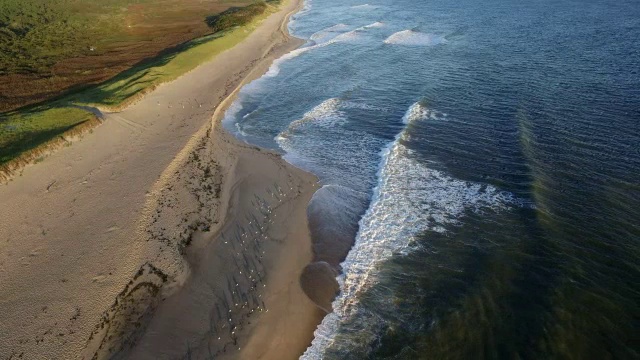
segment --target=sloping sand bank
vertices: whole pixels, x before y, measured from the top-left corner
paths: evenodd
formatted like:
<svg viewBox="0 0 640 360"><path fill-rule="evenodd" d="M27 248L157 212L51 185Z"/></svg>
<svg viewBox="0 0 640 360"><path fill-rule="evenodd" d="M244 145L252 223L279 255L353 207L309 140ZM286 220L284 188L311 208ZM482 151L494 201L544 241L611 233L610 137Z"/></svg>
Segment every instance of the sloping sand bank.
<svg viewBox="0 0 640 360"><path fill-rule="evenodd" d="M207 358L211 357L283 359L296 358L310 343L313 330L323 314L305 297L299 285L299 275L312 258L305 208L316 187L315 178L286 164L278 155L239 143L218 125L220 115L240 84L263 73L274 58L300 45L286 35L285 26L288 17L300 4L293 0L267 19L245 41L174 82L162 86L123 112L105 114L106 122L81 141L50 156L43 162L25 169L22 176L0 187L0 349L3 358L53 359L96 358Z"/></svg>

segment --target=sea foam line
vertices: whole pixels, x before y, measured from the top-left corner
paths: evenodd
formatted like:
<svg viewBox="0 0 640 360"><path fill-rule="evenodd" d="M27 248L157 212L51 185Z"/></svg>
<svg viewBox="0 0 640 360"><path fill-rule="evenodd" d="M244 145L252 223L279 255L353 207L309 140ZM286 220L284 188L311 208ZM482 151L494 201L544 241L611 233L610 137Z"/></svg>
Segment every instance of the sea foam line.
<svg viewBox="0 0 640 360"><path fill-rule="evenodd" d="M287 61L297 57L309 51L325 47L333 44L351 41L355 39L359 34L361 32L368 29L382 26L384 24L380 22L376 22L371 24L363 26L347 32L329 31L338 34L333 37L326 35L327 39L321 38L319 32L315 33L314 35L321 40L326 40L323 42L317 42L311 39L311 43L312 45L299 48L292 51L275 60L265 75L265 77L276 77L279 73L281 64ZM337 24L329 28L320 31L326 32L330 29L340 26L342 24Z"/></svg>
<svg viewBox="0 0 640 360"><path fill-rule="evenodd" d="M368 29L381 27L385 25L383 22L376 22L363 26L350 31L341 32L339 31L348 29L348 25L342 24L338 24L322 30L313 34L310 39L312 45L299 48L288 53L273 61L266 73L261 77L251 82L243 87L240 92L237 99L227 111L222 122L228 125L232 123L242 109L243 98L248 93L257 91L266 79L276 77L280 72L281 65L287 61L295 58L307 52L334 44L343 42L347 42L357 38L358 34ZM323 37L322 32L329 33L334 33L335 36L328 35ZM324 40L322 43L318 40ZM310 6L308 2L306 6ZM315 37L317 41L313 39Z"/></svg>

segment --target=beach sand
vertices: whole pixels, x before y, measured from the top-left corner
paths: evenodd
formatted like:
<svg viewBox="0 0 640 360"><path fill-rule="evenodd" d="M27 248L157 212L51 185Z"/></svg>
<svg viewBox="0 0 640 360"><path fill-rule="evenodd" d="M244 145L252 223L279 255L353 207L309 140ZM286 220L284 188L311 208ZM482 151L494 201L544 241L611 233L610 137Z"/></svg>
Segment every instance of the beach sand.
<svg viewBox="0 0 640 360"><path fill-rule="evenodd" d="M48 359L109 358L155 359L192 358L295 359L306 349L324 312L305 296L300 285L300 275L313 258L306 214L307 204L317 188L317 178L285 163L278 154L241 143L223 130L219 120L241 85L263 74L274 59L302 43L286 34L286 20L300 5L299 0L291 0L277 13L270 16L245 41L175 81L162 86L121 112L104 114L105 122L72 146L59 150L40 163L24 169L21 175L0 189L0 358Z"/></svg>

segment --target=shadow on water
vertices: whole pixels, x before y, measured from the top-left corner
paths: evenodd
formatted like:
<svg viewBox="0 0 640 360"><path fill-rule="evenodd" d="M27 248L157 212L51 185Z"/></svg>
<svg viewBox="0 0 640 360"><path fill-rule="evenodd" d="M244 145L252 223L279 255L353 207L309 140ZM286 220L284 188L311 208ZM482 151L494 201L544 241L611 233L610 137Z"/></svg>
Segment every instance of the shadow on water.
<svg viewBox="0 0 640 360"><path fill-rule="evenodd" d="M373 289L362 303L389 296L395 300L392 308L375 310L384 313L385 325L371 358L405 358L413 351L412 358L454 359L471 358L539 358L535 340L543 336L549 312L551 291L558 276L554 260L549 259L540 230L532 219L532 209L520 209L512 213L500 215L498 219L468 219L463 226L452 229L447 233L426 232L416 241L415 250L406 256L395 256L381 267L380 288L392 293L383 295ZM519 238L508 230L526 230L527 236ZM506 225L506 229L491 230L495 220Z"/></svg>
<svg viewBox="0 0 640 360"><path fill-rule="evenodd" d="M546 338L543 345L547 353L575 359L592 358L632 359L640 357L636 349L640 339L638 332L640 321L640 296L634 288L640 271L637 265L638 252L636 242L640 237L632 205L640 202L638 187L625 180L632 173L626 169L630 164L622 162L623 151L604 152L595 142L578 146L566 145L589 130L584 127L568 133L561 131L562 122L540 115L537 122L546 121L547 127L535 122L523 111L519 118L523 149L533 176L532 194L537 206L537 220L545 232L545 237L552 248L551 256L558 259L559 271L562 275L552 294L551 318L546 329ZM591 119L585 118L589 126L602 126ZM556 150L548 144L561 144Z"/></svg>

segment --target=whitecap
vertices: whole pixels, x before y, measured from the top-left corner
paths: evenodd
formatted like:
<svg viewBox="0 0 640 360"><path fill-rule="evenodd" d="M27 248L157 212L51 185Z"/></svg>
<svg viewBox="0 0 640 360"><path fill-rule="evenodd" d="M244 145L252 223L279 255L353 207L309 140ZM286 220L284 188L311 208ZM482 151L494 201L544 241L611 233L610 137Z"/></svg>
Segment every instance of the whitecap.
<svg viewBox="0 0 640 360"><path fill-rule="evenodd" d="M362 31L364 27L350 31L341 33L334 36L328 36L329 40L318 43L313 42L311 46L302 47L289 52L273 62L269 69L265 74L264 77L276 77L279 73L281 64L286 61L297 57L312 50L322 48L333 44L352 41L358 37L358 32Z"/></svg>
<svg viewBox="0 0 640 360"><path fill-rule="evenodd" d="M397 32L388 37L383 43L388 44L410 46L432 46L447 42L443 36L427 33L423 33L411 30L402 30L404 31Z"/></svg>
<svg viewBox="0 0 640 360"><path fill-rule="evenodd" d="M419 103L414 103L404 115L402 120L404 124L409 124L415 121L431 119L432 120L437 120L442 121L447 120L447 114L431 109L430 109Z"/></svg>
<svg viewBox="0 0 640 360"><path fill-rule="evenodd" d="M386 23L382 22L379 21L365 26L364 25L363 29L378 28L384 27Z"/></svg>
<svg viewBox="0 0 640 360"><path fill-rule="evenodd" d="M312 122L314 126L324 127L326 128L335 126L346 122L346 115L339 108L342 101L336 98L333 98L326 100L308 112L304 114L302 118L291 122L287 129L279 135L288 137L288 134Z"/></svg>
<svg viewBox="0 0 640 360"><path fill-rule="evenodd" d="M359 5L355 5L350 7L353 9L361 9L359 10L373 9L377 8L376 6L368 4L363 4Z"/></svg>
<svg viewBox="0 0 640 360"><path fill-rule="evenodd" d="M288 127L276 137L276 140L281 139L288 138L290 134L306 126L311 125L316 127L327 128L343 125L347 122L347 116L344 110L351 109L356 109L374 111L387 111L381 107L360 102L343 100L338 98L331 98L324 101L307 112L300 118L290 123Z"/></svg>
<svg viewBox="0 0 640 360"><path fill-rule="evenodd" d="M348 25L340 23L319 31L311 35L309 39L316 43L322 43L327 41L331 39L341 33L348 31L349 27Z"/></svg>

